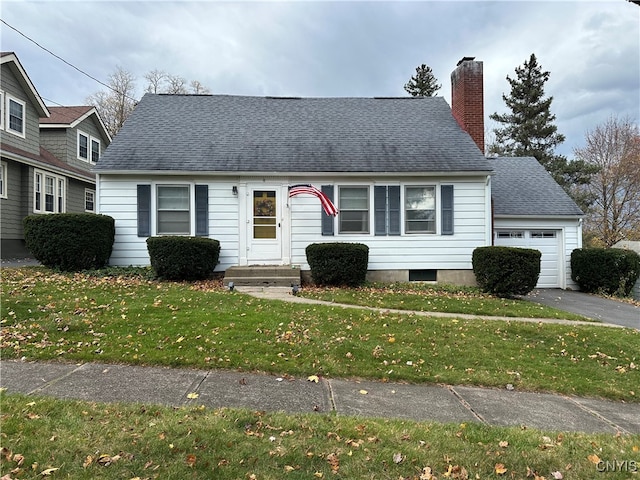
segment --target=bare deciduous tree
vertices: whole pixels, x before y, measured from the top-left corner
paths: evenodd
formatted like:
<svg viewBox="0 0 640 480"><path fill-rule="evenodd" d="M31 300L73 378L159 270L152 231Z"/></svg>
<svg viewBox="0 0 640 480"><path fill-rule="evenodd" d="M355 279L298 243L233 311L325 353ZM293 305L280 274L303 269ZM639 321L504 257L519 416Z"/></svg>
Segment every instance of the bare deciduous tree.
<svg viewBox="0 0 640 480"><path fill-rule="evenodd" d="M630 118L612 117L585 135L586 145L582 148L575 149L574 154L578 159L598 168L598 172L592 178L591 183L583 187L595 200L587 214L585 229L587 234L591 233L604 245L608 247L623 239L640 239L640 129Z"/></svg>
<svg viewBox="0 0 640 480"><path fill-rule="evenodd" d="M96 92L87 98L88 103L95 106L105 125L105 127L112 138L117 134L126 119L134 109L136 103L135 96L135 79L131 73L118 66L113 74L110 75L108 80L109 90Z"/></svg>
<svg viewBox="0 0 640 480"><path fill-rule="evenodd" d="M168 76L166 72L159 70L155 69L145 74L144 78L148 81L148 85L146 91L149 93L157 94L162 92L162 86L167 79Z"/></svg>

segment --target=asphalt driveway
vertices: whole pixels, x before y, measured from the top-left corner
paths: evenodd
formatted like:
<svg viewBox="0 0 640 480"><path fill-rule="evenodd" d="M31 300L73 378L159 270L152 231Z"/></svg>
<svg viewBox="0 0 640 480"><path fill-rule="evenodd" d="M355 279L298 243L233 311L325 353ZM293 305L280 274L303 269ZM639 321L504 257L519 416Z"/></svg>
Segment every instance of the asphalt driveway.
<svg viewBox="0 0 640 480"><path fill-rule="evenodd" d="M615 324L640 330L640 307L623 302L604 298L582 292L557 289L536 289L523 298L530 301L557 308L565 311L582 315L601 322Z"/></svg>

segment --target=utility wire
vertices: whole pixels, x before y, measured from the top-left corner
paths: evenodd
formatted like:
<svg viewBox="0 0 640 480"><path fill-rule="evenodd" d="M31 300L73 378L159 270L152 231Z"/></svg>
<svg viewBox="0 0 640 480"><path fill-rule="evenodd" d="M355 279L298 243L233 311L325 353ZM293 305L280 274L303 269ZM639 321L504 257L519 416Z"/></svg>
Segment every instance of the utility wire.
<svg viewBox="0 0 640 480"><path fill-rule="evenodd" d="M91 79L103 86L111 90L120 95L122 95L134 102L139 101L121 92L109 85L103 82L72 64L50 50L40 44L36 41L8 23L3 19L0 18L0 21L8 27L16 32L20 35L40 48L54 57Z"/></svg>

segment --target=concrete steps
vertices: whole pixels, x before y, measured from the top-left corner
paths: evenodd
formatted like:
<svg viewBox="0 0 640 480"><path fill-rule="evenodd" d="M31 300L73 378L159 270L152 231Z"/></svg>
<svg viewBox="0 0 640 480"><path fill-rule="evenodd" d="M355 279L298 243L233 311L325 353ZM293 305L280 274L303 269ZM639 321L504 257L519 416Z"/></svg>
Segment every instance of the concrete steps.
<svg viewBox="0 0 640 480"><path fill-rule="evenodd" d="M232 281L235 286L260 286L283 287L288 287L301 284L300 269L294 269L288 266L239 266L229 267L225 272L224 281L224 285L228 285Z"/></svg>

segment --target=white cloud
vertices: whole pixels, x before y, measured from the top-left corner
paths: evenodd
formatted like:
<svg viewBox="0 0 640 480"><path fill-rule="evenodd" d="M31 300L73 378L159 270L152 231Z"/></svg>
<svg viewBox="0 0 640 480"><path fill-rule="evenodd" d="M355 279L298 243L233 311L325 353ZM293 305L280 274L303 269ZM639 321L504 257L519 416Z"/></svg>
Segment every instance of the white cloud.
<svg viewBox="0 0 640 480"><path fill-rule="evenodd" d="M421 62L430 65L442 86L439 94L450 101L450 73L462 56L474 56L485 63L485 115L506 109L501 97L511 89L505 77L515 78L515 69L535 53L543 69L552 73L545 92L555 98L552 106L560 132L568 137L560 153L569 154L582 141L585 132L615 113L637 117L640 98L640 8L622 0L579 2L432 1L416 2L324 2L110 1L4 1L1 18L72 64L105 82L118 65L137 76L140 96L145 85L143 75L154 68L204 83L214 93L255 95L330 96L405 96L403 86ZM3 25L1 35L3 50L15 50L41 95L49 101L70 105L84 103L87 96L102 87Z"/></svg>

